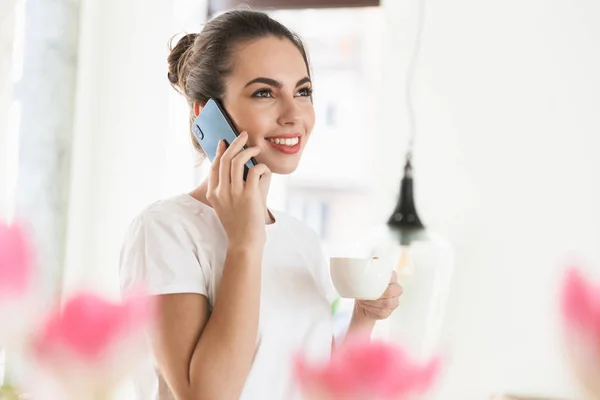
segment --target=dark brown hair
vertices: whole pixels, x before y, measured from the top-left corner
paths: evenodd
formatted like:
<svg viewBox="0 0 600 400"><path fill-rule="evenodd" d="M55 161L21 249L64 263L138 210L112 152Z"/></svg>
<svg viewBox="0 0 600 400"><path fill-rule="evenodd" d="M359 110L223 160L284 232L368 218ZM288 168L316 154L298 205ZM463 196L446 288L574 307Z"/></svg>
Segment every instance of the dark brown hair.
<svg viewBox="0 0 600 400"><path fill-rule="evenodd" d="M233 71L233 60L232 53L238 44L270 36L290 40L298 49L302 55L310 75L309 62L305 48L300 38L286 27L264 13L250 10L233 10L220 15L208 22L200 33L191 33L182 37L174 47L170 44L168 79L173 87L184 96L192 108L194 102L199 102L202 106L211 98L222 100L225 92L225 80ZM192 140L195 148L201 153L203 152L192 133ZM190 128L194 118L193 107L190 114Z"/></svg>

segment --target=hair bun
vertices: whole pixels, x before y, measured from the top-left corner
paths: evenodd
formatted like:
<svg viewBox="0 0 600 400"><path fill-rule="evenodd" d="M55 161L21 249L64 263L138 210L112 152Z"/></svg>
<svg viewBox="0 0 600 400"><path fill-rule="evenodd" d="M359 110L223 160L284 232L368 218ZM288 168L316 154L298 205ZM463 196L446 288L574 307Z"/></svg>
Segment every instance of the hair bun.
<svg viewBox="0 0 600 400"><path fill-rule="evenodd" d="M184 90L184 83L181 78L185 75L182 72L185 66L187 60L192 53L193 45L198 35L197 33L190 33L181 38L174 47L172 45L173 37L169 45L170 53L168 57L168 72L167 77L172 85L182 93Z"/></svg>

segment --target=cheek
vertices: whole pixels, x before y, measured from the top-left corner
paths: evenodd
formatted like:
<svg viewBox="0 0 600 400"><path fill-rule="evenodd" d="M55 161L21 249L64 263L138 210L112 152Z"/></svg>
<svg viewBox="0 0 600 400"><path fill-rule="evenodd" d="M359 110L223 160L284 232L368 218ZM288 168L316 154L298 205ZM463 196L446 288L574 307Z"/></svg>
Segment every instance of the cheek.
<svg viewBox="0 0 600 400"><path fill-rule="evenodd" d="M315 112L314 107L312 105L308 106L305 112L304 123L307 134L310 134L315 124Z"/></svg>
<svg viewBox="0 0 600 400"><path fill-rule="evenodd" d="M265 134L271 131L273 127L272 117L265 113L257 112L249 113L243 125L243 127L248 133L250 137L257 140L262 138Z"/></svg>
<svg viewBox="0 0 600 400"><path fill-rule="evenodd" d="M250 106L241 105L238 107L232 107L229 109L230 115L234 122L239 132L247 131L250 137L258 137L268 130L269 122L269 116L262 112L258 112Z"/></svg>

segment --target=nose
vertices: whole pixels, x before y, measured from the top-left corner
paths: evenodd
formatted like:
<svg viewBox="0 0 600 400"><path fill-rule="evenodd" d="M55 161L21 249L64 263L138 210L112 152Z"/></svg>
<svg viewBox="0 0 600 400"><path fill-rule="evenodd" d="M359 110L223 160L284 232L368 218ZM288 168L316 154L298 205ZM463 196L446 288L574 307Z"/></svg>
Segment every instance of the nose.
<svg viewBox="0 0 600 400"><path fill-rule="evenodd" d="M299 106L295 98L287 99L281 99L279 117L277 122L283 126L297 125L301 120L301 111Z"/></svg>

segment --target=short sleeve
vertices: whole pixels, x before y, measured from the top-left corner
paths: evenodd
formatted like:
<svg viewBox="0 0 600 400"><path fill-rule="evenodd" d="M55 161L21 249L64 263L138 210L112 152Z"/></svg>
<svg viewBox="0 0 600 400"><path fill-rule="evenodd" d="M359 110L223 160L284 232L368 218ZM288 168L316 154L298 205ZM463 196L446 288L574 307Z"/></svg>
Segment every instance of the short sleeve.
<svg viewBox="0 0 600 400"><path fill-rule="evenodd" d="M132 222L125 237L120 256L120 269L121 291L126 292L135 286L141 285L152 294L196 293L208 297L208 286L210 270L207 265L202 265L192 234L188 231L183 223L167 216L148 214L142 214Z"/></svg>

